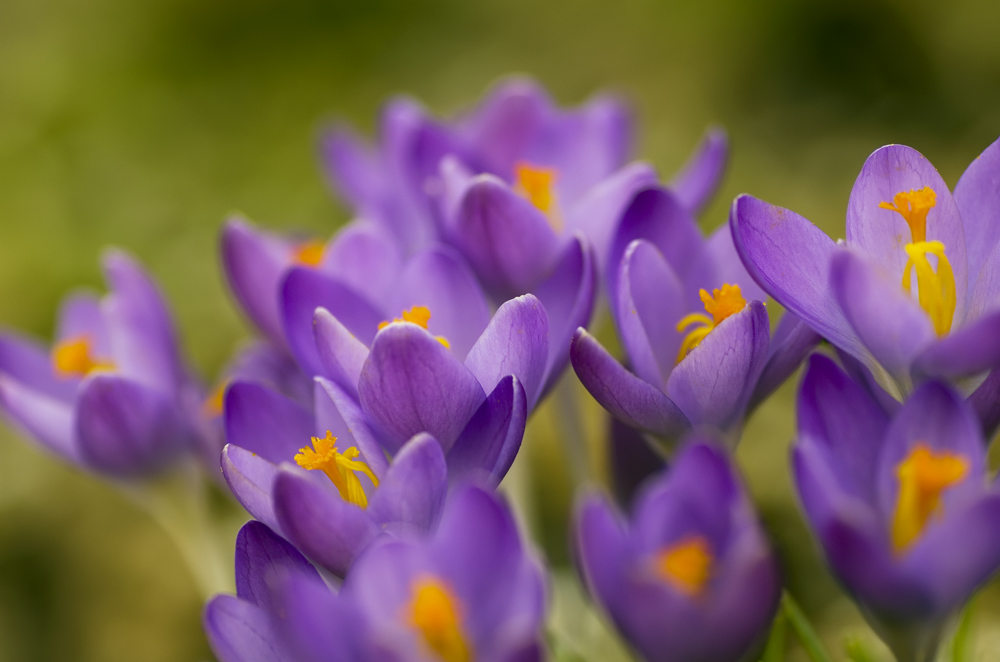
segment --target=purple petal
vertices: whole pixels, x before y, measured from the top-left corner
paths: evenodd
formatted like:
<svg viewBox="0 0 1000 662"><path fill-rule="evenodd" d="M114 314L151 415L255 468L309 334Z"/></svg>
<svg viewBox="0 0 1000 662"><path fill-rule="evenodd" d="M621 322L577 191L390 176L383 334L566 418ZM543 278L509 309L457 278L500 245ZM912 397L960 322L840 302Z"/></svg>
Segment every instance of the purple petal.
<svg viewBox="0 0 1000 662"><path fill-rule="evenodd" d="M97 358L110 358L111 346L107 328L101 307L100 299L91 292L78 292L69 296L61 303L58 318L58 329L55 337L60 341L85 335L91 344L91 350Z"/></svg>
<svg viewBox="0 0 1000 662"><path fill-rule="evenodd" d="M352 208L364 211L376 208L386 193L385 168L375 151L350 129L345 127L335 127L323 136L321 144L322 159L331 182L336 190L349 204Z"/></svg>
<svg viewBox="0 0 1000 662"><path fill-rule="evenodd" d="M580 501L576 509L574 536L579 569L591 594L610 611L615 611L619 607L621 592L628 555L626 535L623 524L603 498L593 494L585 497Z"/></svg>
<svg viewBox="0 0 1000 662"><path fill-rule="evenodd" d="M835 356L845 371L856 383L865 388L874 401L880 405L883 411L892 416L901 408L901 402L891 395L884 389L870 369L857 359L840 349L835 349Z"/></svg>
<svg viewBox="0 0 1000 662"><path fill-rule="evenodd" d="M832 343L865 362L871 356L842 313L830 288L830 264L836 248L834 242L812 223L791 211L777 207L747 195L742 195L734 201L729 219L735 245L744 265L755 281L771 296L794 313Z"/></svg>
<svg viewBox="0 0 1000 662"><path fill-rule="evenodd" d="M287 649L274 627L272 616L253 604L228 595L217 595L206 605L203 616L203 627L213 652L221 662L287 662L289 658Z"/></svg>
<svg viewBox="0 0 1000 662"><path fill-rule="evenodd" d="M368 347L360 341L335 317L323 308L318 308L314 315L314 332L317 351L323 374L352 394L356 394L362 366L369 355Z"/></svg>
<svg viewBox="0 0 1000 662"><path fill-rule="evenodd" d="M1000 369L993 369L984 381L969 397L969 401L975 410L982 424L984 438L992 439L1000 423Z"/></svg>
<svg viewBox="0 0 1000 662"><path fill-rule="evenodd" d="M529 79L516 78L502 82L493 88L468 120L465 128L470 142L477 153L482 155L487 171L505 178L512 174L517 163L524 159L543 124L553 112L552 103L544 89Z"/></svg>
<svg viewBox="0 0 1000 662"><path fill-rule="evenodd" d="M796 371L798 367L820 342L821 338L806 323L789 311L786 311L780 320L770 341L767 361L756 386L748 410L753 410L757 405L763 402Z"/></svg>
<svg viewBox="0 0 1000 662"><path fill-rule="evenodd" d="M630 426L667 438L676 438L691 425L687 418L675 404L655 387L631 374L600 345L591 335L581 328L574 337L571 353L573 365L579 379L595 399L610 413L619 420Z"/></svg>
<svg viewBox="0 0 1000 662"><path fill-rule="evenodd" d="M988 258L1000 242L1000 140L993 143L970 164L959 180L954 191L954 200L961 215L967 252L969 281L973 282L980 277Z"/></svg>
<svg viewBox="0 0 1000 662"><path fill-rule="evenodd" d="M378 478L384 476L389 466L379 440L355 399L337 385L322 378L316 378L314 388L315 429L317 436L324 436L328 431L341 440L343 448L354 446L360 449L363 459Z"/></svg>
<svg viewBox="0 0 1000 662"><path fill-rule="evenodd" d="M980 270L974 273L970 272L970 285L971 291L966 318L963 322L966 324L1000 308L1000 243L987 256Z"/></svg>
<svg viewBox="0 0 1000 662"><path fill-rule="evenodd" d="M21 337L10 332L0 332L0 371L25 386L62 402L71 402L75 396L79 383L78 379L65 379L58 377L55 373L50 353L36 342L30 339Z"/></svg>
<svg viewBox="0 0 1000 662"><path fill-rule="evenodd" d="M293 358L283 349L266 340L252 342L239 350L236 356L223 371L224 379L230 382L256 382L303 404L309 404L312 399L312 380L302 372Z"/></svg>
<svg viewBox="0 0 1000 662"><path fill-rule="evenodd" d="M36 390L5 374L0 374L0 402L7 417L23 430L26 436L35 440L50 451L75 464L84 464L76 442L76 436L74 428L74 406Z"/></svg>
<svg viewBox="0 0 1000 662"><path fill-rule="evenodd" d="M445 501L448 487L448 469L439 443L431 435L422 434L405 443L377 488L369 504L367 513L375 522L396 532L423 535L433 530L436 526Z"/></svg>
<svg viewBox="0 0 1000 662"><path fill-rule="evenodd" d="M660 453L653 449L652 445L640 431L628 426L613 417L609 423L609 458L612 487L616 502L624 508L629 509L638 491L650 478L666 468L666 461Z"/></svg>
<svg viewBox="0 0 1000 662"><path fill-rule="evenodd" d="M399 280L399 275L402 265L402 257L395 243L382 232L368 224L355 222L341 230L326 250L324 262L329 265L329 273L371 302L384 302L388 300Z"/></svg>
<svg viewBox="0 0 1000 662"><path fill-rule="evenodd" d="M275 531L281 531L274 509L273 492L274 483L278 472L278 466L258 455L233 444L227 444L222 453L221 464L222 471L228 486L239 503L256 519L262 522Z"/></svg>
<svg viewBox="0 0 1000 662"><path fill-rule="evenodd" d="M283 621L289 641L293 642L298 656L292 659L313 662L399 662L392 654L378 648L378 640L370 632L367 624L352 600L340 598L324 585L294 577L283 584L284 610L288 617Z"/></svg>
<svg viewBox="0 0 1000 662"><path fill-rule="evenodd" d="M228 387L224 402L226 438L229 443L257 454L275 464L291 460L301 447L308 446L311 438L315 433L313 415L298 403L276 392L254 383L244 382L235 382Z"/></svg>
<svg viewBox="0 0 1000 662"><path fill-rule="evenodd" d="M452 250L442 246L435 246L413 256L403 272L393 299L392 313L394 317L404 310L418 305L427 307L431 313L427 329L433 334L445 337L459 360L463 360L490 321L490 310L483 292L465 261Z"/></svg>
<svg viewBox="0 0 1000 662"><path fill-rule="evenodd" d="M289 540L308 557L337 576L344 576L357 556L378 535L378 527L361 507L343 500L332 483L327 487L287 468L282 468L276 477L273 494L276 514L282 530Z"/></svg>
<svg viewBox="0 0 1000 662"><path fill-rule="evenodd" d="M943 338L926 349L916 360L913 367L913 373L916 378L934 377L944 379L954 379L971 375L1000 366L1000 310L994 312L967 325Z"/></svg>
<svg viewBox="0 0 1000 662"><path fill-rule="evenodd" d="M175 455L192 447L192 434L176 404L169 396L128 379L114 375L98 374L87 378L82 385L77 403L75 427L80 453L87 463L95 469L115 475L125 475L150 472L160 468Z"/></svg>
<svg viewBox="0 0 1000 662"><path fill-rule="evenodd" d="M936 194L936 203L927 216L926 236L928 241L938 240L943 242L954 273L957 295L956 320L964 319L968 275L966 253L966 239L963 229L963 220L947 185L930 162L916 150L902 145L890 145L876 150L867 160L853 187L848 207L846 233L848 244L861 250L872 260L888 271L891 280L900 283L908 257L903 249L903 245L912 241L909 227L901 215L895 211L878 207L883 202L892 202L896 194L930 186Z"/></svg>
<svg viewBox="0 0 1000 662"><path fill-rule="evenodd" d="M705 289L710 292L724 284L739 285L744 299L748 301L753 300L766 301L767 295L751 277L744 266L736 249L733 238L732 232L728 222L715 230L705 243L701 258L693 268L690 275L685 282L689 308L699 309L702 303L698 294L700 289Z"/></svg>
<svg viewBox="0 0 1000 662"><path fill-rule="evenodd" d="M421 327L408 323L393 323L379 332L361 374L359 392L363 409L376 423L400 444L421 432L427 432L436 438L447 451L486 396L475 377L448 349Z"/></svg>
<svg viewBox="0 0 1000 662"><path fill-rule="evenodd" d="M281 606L274 593L274 581L285 580L293 574L322 583L322 579L312 565L289 543L269 529L266 525L256 521L250 521L241 528L236 538L235 571L237 597L259 607L268 613L279 614Z"/></svg>
<svg viewBox="0 0 1000 662"><path fill-rule="evenodd" d="M926 312L900 288L897 282L888 280L885 274L869 263L866 258L850 250L840 250L832 258L830 274L833 292L847 319L873 356L894 377L905 384L908 379L912 362L925 349L933 343L937 337L930 319Z"/></svg>
<svg viewBox="0 0 1000 662"><path fill-rule="evenodd" d="M490 392L507 375L515 375L524 389L530 409L535 404L548 358L549 346L548 318L545 309L535 296L528 294L508 301L501 306L478 341L469 353L465 364L476 377L485 392Z"/></svg>
<svg viewBox="0 0 1000 662"><path fill-rule="evenodd" d="M728 160L728 139L724 130L718 127L712 127L707 132L699 145L680 171L674 177L669 186L675 193L682 204L694 214L698 215L713 197L721 182Z"/></svg>
<svg viewBox="0 0 1000 662"><path fill-rule="evenodd" d="M467 188L456 213L452 240L465 256L488 291L497 299L504 300L531 290L544 278L554 264L559 246L559 240L543 213L497 178L490 175L478 175Z"/></svg>
<svg viewBox="0 0 1000 662"><path fill-rule="evenodd" d="M471 419L447 455L448 473L452 482L480 479L493 486L498 485L509 469L521 445L526 423L528 410L524 390L515 376L509 375L499 382Z"/></svg>
<svg viewBox="0 0 1000 662"><path fill-rule="evenodd" d="M695 425L708 424L724 430L739 423L766 362L769 342L769 322L763 304L753 300L742 310L723 321L675 367L667 382L667 394Z"/></svg>

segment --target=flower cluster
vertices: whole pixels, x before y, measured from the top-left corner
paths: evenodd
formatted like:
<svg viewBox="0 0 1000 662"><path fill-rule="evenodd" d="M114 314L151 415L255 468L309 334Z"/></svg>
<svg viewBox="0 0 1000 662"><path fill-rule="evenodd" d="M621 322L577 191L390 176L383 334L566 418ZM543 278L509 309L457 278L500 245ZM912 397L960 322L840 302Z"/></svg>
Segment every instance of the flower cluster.
<svg viewBox="0 0 1000 662"><path fill-rule="evenodd" d="M636 655L646 660L736 662L783 645L770 624L783 607L805 637L802 615L783 592L780 568L732 456L747 416L806 361L791 465L802 508L835 575L900 662L932 660L952 619L1000 565L1000 495L987 474L987 443L1000 417L1000 140L973 163L952 193L924 157L902 145L880 148L866 162L848 202L846 242L834 242L802 217L749 196L735 199L729 221L706 238L695 220L717 188L728 156L725 134L712 129L680 174L665 184L648 164L630 161L631 117L620 100L600 96L575 109L560 109L534 82L516 78L497 85L479 106L451 120L439 120L408 99L388 103L375 146L339 126L323 140L324 165L356 218L327 241L261 230L242 217L228 220L221 232L222 264L233 295L260 337L238 354L211 394L183 363L169 312L153 282L129 256L111 251L104 261L110 295L74 294L63 307L51 352L11 333L0 335L0 403L6 416L50 451L84 468L129 486L152 484L184 465L201 464L252 517L236 539L236 595L213 596L203 612L206 635L221 662L351 660L525 662L549 657L547 567L525 536L524 516L497 492L517 457L531 415L572 373L615 421L616 439L633 444L629 484L611 485L622 498L614 505L592 485L581 492L570 528L576 569L592 600ZM606 349L610 333L588 328L595 313L610 313L625 360ZM786 309L776 322L767 313L768 296Z"/></svg>

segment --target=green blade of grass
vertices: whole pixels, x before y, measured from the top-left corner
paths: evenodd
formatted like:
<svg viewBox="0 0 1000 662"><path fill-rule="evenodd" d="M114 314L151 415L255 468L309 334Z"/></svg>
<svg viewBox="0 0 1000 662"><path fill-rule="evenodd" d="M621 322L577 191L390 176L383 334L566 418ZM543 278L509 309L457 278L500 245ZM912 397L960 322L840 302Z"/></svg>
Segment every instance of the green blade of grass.
<svg viewBox="0 0 1000 662"><path fill-rule="evenodd" d="M976 600L974 597L966 606L963 612L952 642L952 662L972 662L974 645L973 628L973 623Z"/></svg>
<svg viewBox="0 0 1000 662"><path fill-rule="evenodd" d="M783 612L779 610L774 619L765 649L760 662L784 662L787 633L787 619Z"/></svg>
<svg viewBox="0 0 1000 662"><path fill-rule="evenodd" d="M832 662L832 658L821 641L801 609L789 593L785 592L783 596L782 605L783 611L807 654L812 662Z"/></svg>

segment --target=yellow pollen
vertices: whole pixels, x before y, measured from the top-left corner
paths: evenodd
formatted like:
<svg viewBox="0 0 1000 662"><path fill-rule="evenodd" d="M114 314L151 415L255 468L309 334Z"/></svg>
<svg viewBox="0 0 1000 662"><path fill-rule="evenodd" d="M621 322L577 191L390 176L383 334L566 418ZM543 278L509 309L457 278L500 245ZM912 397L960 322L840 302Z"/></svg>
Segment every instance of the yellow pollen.
<svg viewBox="0 0 1000 662"><path fill-rule="evenodd" d="M936 193L931 187L925 187L922 189L899 192L894 197L892 202L881 202L879 207L897 212L902 216L910 228L912 242L917 243L926 241L926 219L929 212L936 204Z"/></svg>
<svg viewBox="0 0 1000 662"><path fill-rule="evenodd" d="M224 406L224 398L226 390L229 384L229 380L222 380L203 402L202 409L205 416L212 417L216 417L222 415Z"/></svg>
<svg viewBox="0 0 1000 662"><path fill-rule="evenodd" d="M676 364L682 360L721 322L734 314L739 312L746 306L746 302L741 293L739 285L723 284L722 289L713 289L711 296L705 289L701 289L699 294L708 315L700 313L692 313L685 316L677 323L676 330L682 334L687 328L693 325L700 325L688 332L683 341L677 356Z"/></svg>
<svg viewBox="0 0 1000 662"><path fill-rule="evenodd" d="M407 622L418 631L427 647L443 662L471 662L474 657L467 642L462 626L461 606L457 598L446 584L437 578L430 576L416 578L412 585L412 598L408 606Z"/></svg>
<svg viewBox="0 0 1000 662"><path fill-rule="evenodd" d="M654 566L656 574L680 592L692 597L700 595L704 590L706 584L710 578L714 559L707 539L702 536L695 535L686 537L679 542L660 551L655 557Z"/></svg>
<svg viewBox="0 0 1000 662"><path fill-rule="evenodd" d="M64 378L85 376L97 370L112 370L115 366L111 362L95 360L92 354L92 343L88 335L80 335L63 340L54 346L51 353L52 361L56 372L59 376Z"/></svg>
<svg viewBox="0 0 1000 662"><path fill-rule="evenodd" d="M964 480L969 472L969 461L964 456L946 451L936 453L924 443L918 443L898 466L896 471L899 482L899 493L892 525L892 542L896 553L902 553L919 538L931 518L940 514L942 493Z"/></svg>
<svg viewBox="0 0 1000 662"><path fill-rule="evenodd" d="M314 240L300 244L294 249L293 258L295 262L303 266L314 267L319 266L323 259L325 250L325 244L319 241Z"/></svg>
<svg viewBox="0 0 1000 662"><path fill-rule="evenodd" d="M902 281L903 291L909 295L911 291L911 269L916 271L918 288L918 300L920 305L928 314L938 336L946 336L951 329L957 300L955 280L951 265L945 254L945 247L941 241L924 241L904 245L904 249L908 256L908 260L905 266ZM928 253L937 257L937 268L936 273L928 258Z"/></svg>
<svg viewBox="0 0 1000 662"><path fill-rule="evenodd" d="M392 323L398 323L407 322L415 324L426 330L431 316L429 308L422 306L413 306L411 309L402 311L402 318L393 318L392 322L386 321L381 322L378 326L379 331ZM450 348L449 342L442 336L436 336L436 338L445 348Z"/></svg>
<svg viewBox="0 0 1000 662"><path fill-rule="evenodd" d="M367 508L367 498L357 473L364 473L377 488L379 482L367 464L357 459L361 452L355 447L349 447L342 453L336 449L337 438L328 431L325 438L312 437L313 448L303 447L294 458L298 465L308 470L322 470L331 480L337 488L344 500L362 507Z"/></svg>
<svg viewBox="0 0 1000 662"><path fill-rule="evenodd" d="M556 170L551 168L538 167L526 162L519 162L515 168L515 190L527 199L547 217L551 226L558 232L563 229L562 219L558 214L558 208L554 186L556 178Z"/></svg>

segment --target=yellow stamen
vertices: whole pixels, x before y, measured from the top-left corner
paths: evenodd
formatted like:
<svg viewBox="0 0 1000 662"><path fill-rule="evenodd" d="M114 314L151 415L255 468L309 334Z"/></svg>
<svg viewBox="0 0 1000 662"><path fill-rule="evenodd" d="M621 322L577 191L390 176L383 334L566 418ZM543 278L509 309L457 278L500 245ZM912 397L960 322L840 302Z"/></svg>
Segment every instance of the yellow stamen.
<svg viewBox="0 0 1000 662"><path fill-rule="evenodd" d="M360 456L360 451L355 447L349 447L341 454L336 448L337 439L328 430L325 438L312 437L313 448L303 447L294 458L298 465L308 470L322 470L331 480L337 488L344 500L362 507L367 508L367 498L356 471L365 474L372 482L374 486L378 487L379 481L365 462L355 459Z"/></svg>
<svg viewBox="0 0 1000 662"><path fill-rule="evenodd" d="M719 324L724 320L743 309L746 305L746 301L742 296L739 285L723 284L722 289L714 289L711 295L704 289L700 290L699 295L709 316L701 313L692 313L685 316L677 323L676 330L680 333L684 333L685 329L696 324L700 326L688 332L683 341L677 356L676 364L682 360Z"/></svg>
<svg viewBox="0 0 1000 662"><path fill-rule="evenodd" d="M701 595L711 575L714 560L709 543L703 536L694 535L686 537L679 542L660 551L655 557L654 568L657 576L667 582L677 590L691 597Z"/></svg>
<svg viewBox="0 0 1000 662"><path fill-rule="evenodd" d="M115 367L112 362L95 360L92 354L92 341L88 335L80 335L63 340L54 346L51 353L52 360L56 373L62 378L77 377L82 377L98 370L111 370Z"/></svg>
<svg viewBox="0 0 1000 662"><path fill-rule="evenodd" d="M301 265L311 267L319 266L323 259L325 250L325 244L317 240L313 240L299 244L294 250L293 257L295 262Z"/></svg>
<svg viewBox="0 0 1000 662"><path fill-rule="evenodd" d="M919 538L931 518L940 513L942 493L964 480L969 470L969 461L964 456L947 451L936 453L924 443L918 443L897 467L897 475L899 482L899 493L892 526L892 543L897 554L903 552Z"/></svg>
<svg viewBox="0 0 1000 662"><path fill-rule="evenodd" d="M463 631L461 606L457 598L447 585L437 577L423 576L415 580L412 585L412 598L408 606L408 623L418 631L427 647L443 662L472 662L473 656Z"/></svg>
<svg viewBox="0 0 1000 662"><path fill-rule="evenodd" d="M392 322L386 321L381 322L378 326L379 331L392 323L398 323L407 322L415 324L426 330L431 316L429 308L422 306L413 306L411 309L402 311L402 318L393 318ZM442 336L436 336L436 338L445 348L450 348L449 342Z"/></svg>
<svg viewBox="0 0 1000 662"><path fill-rule="evenodd" d="M558 213L558 207L554 186L556 178L556 170L551 168L538 167L526 162L519 162L515 168L515 190L530 201L537 208L545 214L554 230L558 232L563 229L562 220Z"/></svg>
<svg viewBox="0 0 1000 662"><path fill-rule="evenodd" d="M212 418L222 415L224 406L224 397L230 380L222 380L204 401L202 407L204 415Z"/></svg>
<svg viewBox="0 0 1000 662"><path fill-rule="evenodd" d="M892 203L882 201L878 207L885 209L896 211L902 216L910 228L912 242L917 243L926 241L926 219L929 212L936 204L936 193L931 187L926 187L922 189L899 192L894 197Z"/></svg>
<svg viewBox="0 0 1000 662"><path fill-rule="evenodd" d="M902 288L909 295L911 291L911 269L916 270L918 289L918 299L921 306L928 314L939 337L947 335L952 325L957 300L955 279L950 263L945 254L945 246L939 241L922 242L905 244L904 249L909 258L904 268ZM935 272L927 257L928 253L937 256L937 271Z"/></svg>

